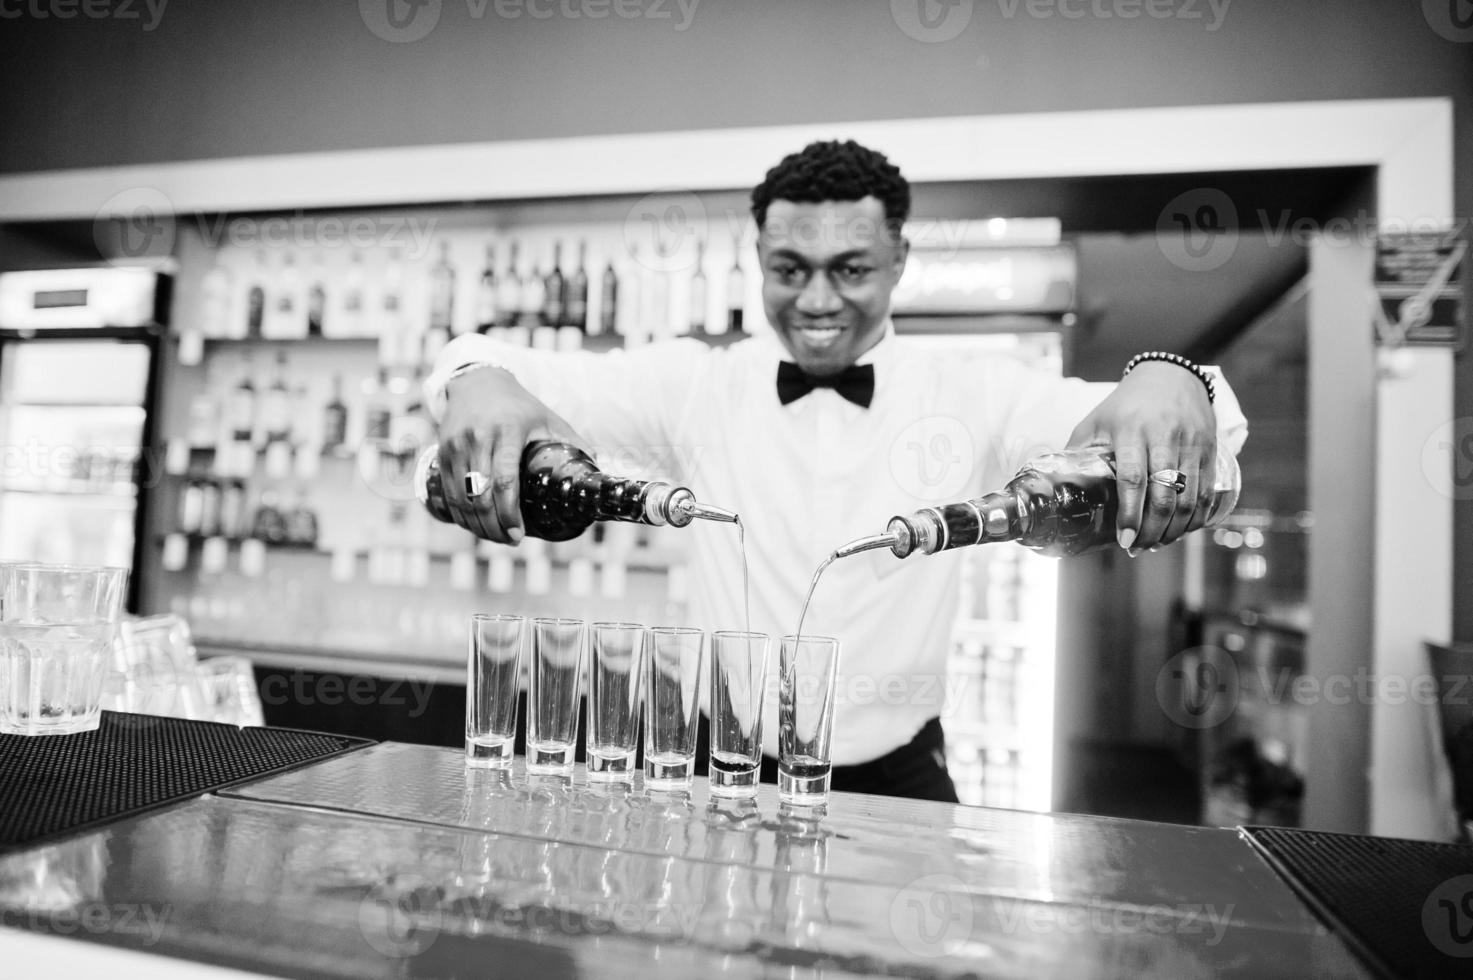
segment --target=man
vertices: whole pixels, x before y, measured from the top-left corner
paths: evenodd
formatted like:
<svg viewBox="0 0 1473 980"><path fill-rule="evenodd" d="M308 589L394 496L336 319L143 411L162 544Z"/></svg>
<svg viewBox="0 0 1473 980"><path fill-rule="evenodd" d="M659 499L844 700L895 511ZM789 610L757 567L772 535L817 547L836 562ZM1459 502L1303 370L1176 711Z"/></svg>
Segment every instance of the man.
<svg viewBox="0 0 1473 980"><path fill-rule="evenodd" d="M851 142L814 143L775 166L752 194L768 333L720 350L690 339L605 354L554 354L506 347L481 337L462 337L446 347L428 384L440 422L442 474L456 522L486 539L516 544L522 537L517 494L519 461L526 442L549 437L604 450L674 449L661 457L684 461L688 472L665 474L692 488L699 498L743 515L752 563L752 629L775 634L792 633L812 570L835 546L883 529L889 516L940 503L891 461L928 423L944 427L957 465L971 468L959 500L999 487L1032 455L1069 444L1113 446L1119 465L1119 542L1133 554L1174 541L1203 522L1219 438L1237 452L1247 431L1231 392L1196 366L1148 359L1113 386L1048 376L999 357L941 357L908 347L893 335L889 301L905 267L909 245L900 232L910 208L909 185L883 155ZM837 636L842 645L832 751L834 789L956 801L945 763L939 719L949 638L958 600L956 553L899 561L886 551L838 561L827 571L808 613L804 631ZM706 629L743 628L742 583L730 528L701 526L659 533L687 535L691 550L690 621ZM462 486L469 471L491 476L494 487L484 497L469 500ZM1180 470L1186 490L1179 493L1148 476L1166 470ZM763 754L776 756L775 711L769 707Z"/></svg>

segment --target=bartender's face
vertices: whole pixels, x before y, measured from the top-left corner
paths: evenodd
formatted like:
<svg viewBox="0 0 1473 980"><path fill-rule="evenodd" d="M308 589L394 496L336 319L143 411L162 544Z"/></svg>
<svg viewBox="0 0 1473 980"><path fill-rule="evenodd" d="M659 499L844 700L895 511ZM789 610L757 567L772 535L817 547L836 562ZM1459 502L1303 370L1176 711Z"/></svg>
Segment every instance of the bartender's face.
<svg viewBox="0 0 1473 980"><path fill-rule="evenodd" d="M909 243L887 231L883 204L872 196L857 201L805 203L777 200L770 205L757 245L763 278L763 297L766 316L795 362L808 374L821 377L835 374L850 366L880 340L892 293L904 268Z"/></svg>

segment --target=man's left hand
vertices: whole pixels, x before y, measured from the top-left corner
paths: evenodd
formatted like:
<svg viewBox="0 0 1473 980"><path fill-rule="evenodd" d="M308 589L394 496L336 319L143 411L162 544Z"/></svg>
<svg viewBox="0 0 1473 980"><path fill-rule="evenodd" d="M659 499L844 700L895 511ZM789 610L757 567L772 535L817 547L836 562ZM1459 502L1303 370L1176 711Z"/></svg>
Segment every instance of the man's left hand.
<svg viewBox="0 0 1473 980"><path fill-rule="evenodd" d="M1131 555L1166 544L1202 526L1210 510L1215 474L1216 444L1216 417L1203 383L1189 371L1167 362L1143 362L1133 369L1116 388L1072 433L1067 448L1110 446L1115 454L1118 497L1117 538ZM1179 470L1186 483L1182 492L1149 478L1166 470Z"/></svg>

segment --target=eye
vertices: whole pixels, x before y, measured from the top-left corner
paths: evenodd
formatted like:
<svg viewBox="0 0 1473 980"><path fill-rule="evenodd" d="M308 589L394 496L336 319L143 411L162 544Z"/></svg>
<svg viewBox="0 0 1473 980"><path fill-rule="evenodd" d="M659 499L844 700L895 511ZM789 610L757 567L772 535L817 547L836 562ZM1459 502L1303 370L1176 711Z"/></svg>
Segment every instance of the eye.
<svg viewBox="0 0 1473 980"><path fill-rule="evenodd" d="M871 266L853 263L846 263L836 271L840 280L849 283L855 283L863 281L873 270Z"/></svg>
<svg viewBox="0 0 1473 980"><path fill-rule="evenodd" d="M799 286L806 282L807 276L807 270L792 263L779 263L773 267L773 271L780 283L789 286Z"/></svg>

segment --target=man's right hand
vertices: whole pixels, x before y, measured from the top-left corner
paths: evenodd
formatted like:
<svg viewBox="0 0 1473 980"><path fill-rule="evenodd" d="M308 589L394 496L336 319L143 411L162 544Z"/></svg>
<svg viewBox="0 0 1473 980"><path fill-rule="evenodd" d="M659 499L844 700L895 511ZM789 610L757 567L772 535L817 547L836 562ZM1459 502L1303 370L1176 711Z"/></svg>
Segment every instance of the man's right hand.
<svg viewBox="0 0 1473 980"><path fill-rule="evenodd" d="M520 462L526 444L548 438L588 449L586 442L560 417L521 386L507 370L488 366L454 377L446 387L446 408L439 424L440 463L444 492L454 522L480 537L500 543L518 544L524 536L519 503ZM476 498L467 494L464 477L473 471L490 479L490 490Z"/></svg>

